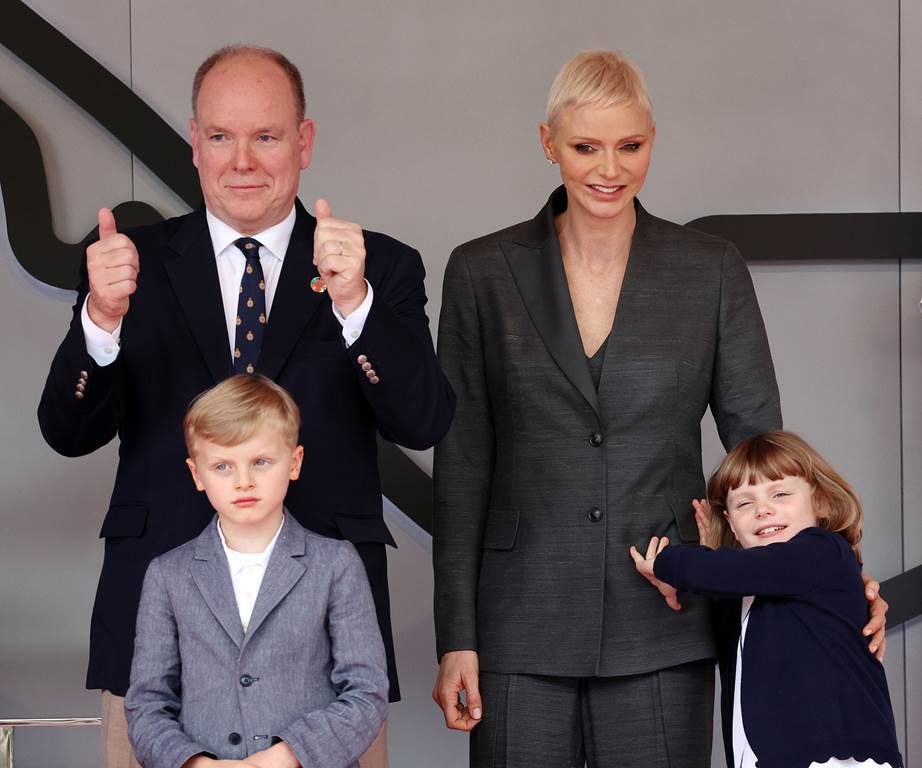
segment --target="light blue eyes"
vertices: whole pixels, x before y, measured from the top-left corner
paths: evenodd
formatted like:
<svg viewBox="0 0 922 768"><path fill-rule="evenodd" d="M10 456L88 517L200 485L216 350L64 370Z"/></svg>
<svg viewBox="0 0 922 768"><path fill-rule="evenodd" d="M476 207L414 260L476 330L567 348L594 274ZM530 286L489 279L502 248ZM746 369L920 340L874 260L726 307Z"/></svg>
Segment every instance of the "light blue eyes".
<svg viewBox="0 0 922 768"><path fill-rule="evenodd" d="M217 472L222 473L226 473L231 471L233 465L226 462L213 465L213 469ZM252 461L252 466L257 467L268 467L272 465L272 460L267 458L259 458Z"/></svg>

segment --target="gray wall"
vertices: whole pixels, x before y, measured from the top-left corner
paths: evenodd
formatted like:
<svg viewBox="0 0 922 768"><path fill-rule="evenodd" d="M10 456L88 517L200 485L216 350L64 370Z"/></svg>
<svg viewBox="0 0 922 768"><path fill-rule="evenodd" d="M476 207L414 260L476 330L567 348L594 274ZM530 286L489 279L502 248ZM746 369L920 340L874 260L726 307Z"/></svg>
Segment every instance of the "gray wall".
<svg viewBox="0 0 922 768"><path fill-rule="evenodd" d="M550 79L569 55L588 47L620 48L632 54L647 74L659 127L654 164L642 199L656 214L682 222L713 213L922 211L922 0L704 0L693 2L601 0L485 2L275 2L147 0L28 0L33 8L127 83L179 131L185 133L190 76L201 59L224 42L244 39L286 50L303 71L318 132L314 163L301 182L302 197L328 196L336 213L416 244L426 260L434 331L443 267L453 244L533 215L557 180L539 152L537 128ZM867 505L866 563L872 573L885 579L922 562L922 400L922 249L917 260L902 263L762 264L752 270L775 355L787 425L813 441L858 489ZM84 458L68 460L51 453L38 434L34 413L48 364L69 320L71 295L37 285L15 264L0 215L0 358L4 370L0 416L0 717L87 715L98 712L97 695L82 689L90 610L102 552L97 536L114 473L115 445ZM183 205L116 141L28 68L0 47L0 94L33 126L42 147L58 236L74 242L94 226L96 208L134 198L151 203L166 214L183 212ZM395 509L387 517L401 548L390 555L395 628L405 701L391 709L391 752L394 766L465 766L466 739L445 731L429 695L435 670L428 538ZM891 630L886 666L907 766L922 768L922 621ZM19 768L64 763L74 768L98 764L95 729L24 730L19 737ZM705 449L706 465L714 466L722 453L709 426Z"/></svg>

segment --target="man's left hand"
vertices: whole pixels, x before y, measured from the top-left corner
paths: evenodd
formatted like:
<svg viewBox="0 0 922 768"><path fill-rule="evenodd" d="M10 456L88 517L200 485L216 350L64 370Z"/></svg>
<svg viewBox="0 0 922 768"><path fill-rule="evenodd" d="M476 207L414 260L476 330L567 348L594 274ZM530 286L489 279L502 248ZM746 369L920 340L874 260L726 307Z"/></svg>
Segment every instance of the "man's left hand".
<svg viewBox="0 0 922 768"><path fill-rule="evenodd" d="M316 226L314 236L314 248L313 261L337 310L346 317L361 305L367 294L367 286L364 279L364 270L366 254L362 229L358 224L332 217L331 206L327 200L320 198L315 203Z"/></svg>

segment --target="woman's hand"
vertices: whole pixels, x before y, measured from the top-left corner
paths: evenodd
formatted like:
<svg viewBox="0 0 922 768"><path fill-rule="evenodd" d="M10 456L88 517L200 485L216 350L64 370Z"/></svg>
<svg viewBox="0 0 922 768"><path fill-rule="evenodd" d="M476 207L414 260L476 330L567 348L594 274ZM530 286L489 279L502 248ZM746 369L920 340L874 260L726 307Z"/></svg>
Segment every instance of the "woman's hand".
<svg viewBox="0 0 922 768"><path fill-rule="evenodd" d="M680 611L682 607L677 597L677 590L670 585L657 579L654 573L654 564L656 556L668 545L669 541L667 537L660 538L652 536L645 556L641 556L637 549L632 545L629 550L637 571L647 579L663 596L668 606L676 611Z"/></svg>
<svg viewBox="0 0 922 768"><path fill-rule="evenodd" d="M694 514L699 536L699 544L703 546L708 546L708 535L710 530L711 518L709 503L706 497L699 500L697 499L692 499L692 505L694 509Z"/></svg>
<svg viewBox="0 0 922 768"><path fill-rule="evenodd" d="M889 609L889 603L879 594L880 584L866 573L862 572L865 589L865 596L869 603L869 621L862 631L863 635L869 638L869 650L879 661L883 661L886 649L886 614Z"/></svg>
<svg viewBox="0 0 922 768"><path fill-rule="evenodd" d="M482 715L482 703L479 690L479 658L477 652L471 650L447 651L442 657L432 695L433 700L442 710L446 726L450 729L470 731L480 722ZM460 699L461 690L465 691L466 704Z"/></svg>

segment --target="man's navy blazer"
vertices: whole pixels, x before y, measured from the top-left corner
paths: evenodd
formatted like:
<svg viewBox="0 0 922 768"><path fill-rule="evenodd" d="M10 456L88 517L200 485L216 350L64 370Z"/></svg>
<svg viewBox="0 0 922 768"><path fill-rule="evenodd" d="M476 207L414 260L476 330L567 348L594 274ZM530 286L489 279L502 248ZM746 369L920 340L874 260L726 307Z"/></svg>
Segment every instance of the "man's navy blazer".
<svg viewBox="0 0 922 768"><path fill-rule="evenodd" d="M655 559L655 577L680 589L718 597L716 616L721 685L723 736L728 765L733 765L733 706L737 649L741 625L741 595L754 595L744 646L741 703L745 733L761 768L795 768L828 761L831 757L888 762L895 768L902 766L884 668L869 651L861 631L868 617L859 562L844 537L821 528L807 528L787 542L744 550L687 545L668 547Z"/></svg>
<svg viewBox="0 0 922 768"><path fill-rule="evenodd" d="M87 686L123 695L127 691L137 608L144 574L151 559L197 536L214 514L204 494L197 493L184 463L187 454L181 428L184 412L195 395L234 374L216 265L203 207L187 215L127 231L141 257L138 285L122 325L119 358L110 366L98 367L87 352L79 313L89 290L85 264L70 329L53 360L39 408L39 422L46 441L59 453L70 456L86 455L119 435L119 463L111 501L99 534L106 539L104 561L93 612ZM315 293L308 284L318 272L312 263L314 220L296 200L296 221L270 312L257 370L290 391L301 410L305 460L300 480L291 485L285 505L302 525L313 531L355 543L394 543L383 521L376 434L410 448L425 449L439 440L447 430L454 411L454 396L436 361L425 311L424 269L418 252L384 234L364 232L367 257L364 274L376 292L362 335L347 350L328 295ZM386 644L390 638L385 572L370 579ZM356 360L366 354L381 380L372 385ZM81 372L87 373L83 399L75 395Z"/></svg>

